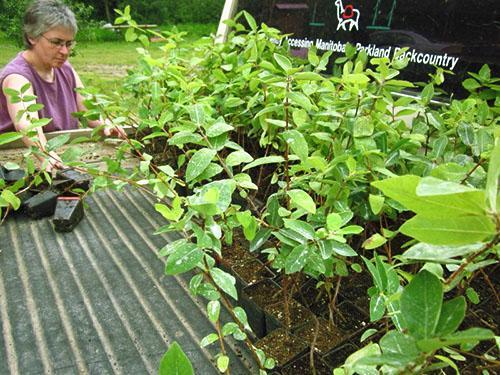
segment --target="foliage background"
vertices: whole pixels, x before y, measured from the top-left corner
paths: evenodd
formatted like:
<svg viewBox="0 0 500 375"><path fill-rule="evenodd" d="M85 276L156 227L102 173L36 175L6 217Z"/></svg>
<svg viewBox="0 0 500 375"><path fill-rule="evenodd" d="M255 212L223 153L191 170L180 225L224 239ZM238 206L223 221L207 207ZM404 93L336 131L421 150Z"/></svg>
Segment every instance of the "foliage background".
<svg viewBox="0 0 500 375"><path fill-rule="evenodd" d="M122 9L129 4L135 19L141 23L154 23L162 25L180 23L213 23L218 21L224 4L224 0L185 0L181 1L167 0L153 0L149 1L137 0L63 0L70 5L77 17L79 25L78 40L90 40L101 39L106 36L97 35L95 30L99 23L112 22L116 16L114 9L118 8ZM21 32L22 18L24 11L31 0L3 0L0 4L0 30L4 36L21 44Z"/></svg>

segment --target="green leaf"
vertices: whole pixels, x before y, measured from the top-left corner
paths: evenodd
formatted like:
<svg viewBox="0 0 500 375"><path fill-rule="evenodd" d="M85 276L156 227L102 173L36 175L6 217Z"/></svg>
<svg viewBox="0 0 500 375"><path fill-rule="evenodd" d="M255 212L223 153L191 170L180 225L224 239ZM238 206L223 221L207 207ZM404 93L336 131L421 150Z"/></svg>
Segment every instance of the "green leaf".
<svg viewBox="0 0 500 375"><path fill-rule="evenodd" d="M289 92L287 95L290 100L293 104L297 105L308 111L312 110L313 106L314 106L311 102L311 101L305 94L298 92Z"/></svg>
<svg viewBox="0 0 500 375"><path fill-rule="evenodd" d="M289 130L282 133L284 139L289 145L294 153L300 158L303 163L307 161L309 151L307 142L304 136L299 131L295 130Z"/></svg>
<svg viewBox="0 0 500 375"><path fill-rule="evenodd" d="M205 122L205 114L204 109L202 104L196 104L193 106L189 106L188 109L189 114L192 121L199 127L203 126Z"/></svg>
<svg viewBox="0 0 500 375"><path fill-rule="evenodd" d="M425 270L417 274L407 286L402 293L400 301L401 314L405 325L411 335L420 339L425 339L433 337L440 319L443 296L443 286L437 277L433 274Z"/></svg>
<svg viewBox="0 0 500 375"><path fill-rule="evenodd" d="M220 313L220 302L217 300L213 300L215 301L210 301L207 306L207 312L209 319L212 323L216 323L218 321Z"/></svg>
<svg viewBox="0 0 500 375"><path fill-rule="evenodd" d="M440 218L438 217L434 218L418 215L403 224L400 228L400 232L423 242L436 245L446 245L457 246L476 243L486 240L495 234L495 226L487 216L472 216Z"/></svg>
<svg viewBox="0 0 500 375"><path fill-rule="evenodd" d="M216 137L230 131L234 129L234 127L230 125L223 122L216 122L211 126L207 129L206 134L209 137Z"/></svg>
<svg viewBox="0 0 500 375"><path fill-rule="evenodd" d="M180 243L168 257L166 262L165 273L168 275L173 275L185 272L190 270L194 268L203 258L204 254L202 250L198 248L196 244L184 242L186 243Z"/></svg>
<svg viewBox="0 0 500 375"><path fill-rule="evenodd" d="M195 144L201 141L202 140L202 136L196 133L193 133L189 131L182 131L175 134L168 140L168 144L171 145L183 145L189 143L195 143Z"/></svg>
<svg viewBox="0 0 500 375"><path fill-rule="evenodd" d="M445 263L450 263L452 258L459 257L464 257L481 249L485 245L482 243L470 244L465 246L433 245L421 242L410 248L402 255L404 259Z"/></svg>
<svg viewBox="0 0 500 375"><path fill-rule="evenodd" d="M463 122L459 124L457 128L457 132L460 138L465 145L469 146L473 145L474 141L474 131L473 127L469 124Z"/></svg>
<svg viewBox="0 0 500 375"><path fill-rule="evenodd" d="M20 133L14 132L8 132L0 134L0 145L7 144L15 141L22 138L24 136Z"/></svg>
<svg viewBox="0 0 500 375"><path fill-rule="evenodd" d="M452 215L484 215L485 207L484 191L469 188L464 185L460 185L445 181L436 182L437 179L429 177L423 179L417 176L407 175L374 182L371 184L380 190L387 196L401 203L402 205L416 213L431 217L448 217ZM425 181L419 189L419 195L417 195L417 187L421 181Z"/></svg>
<svg viewBox="0 0 500 375"><path fill-rule="evenodd" d="M192 366L188 358L182 350L177 342L173 342L172 344L161 360L160 365L159 371L159 375L194 375L194 371Z"/></svg>
<svg viewBox="0 0 500 375"><path fill-rule="evenodd" d="M434 87L432 83L430 83L426 85L422 91L421 96L422 101L424 104L428 104L430 102L434 95Z"/></svg>
<svg viewBox="0 0 500 375"><path fill-rule="evenodd" d="M239 165L243 163L249 163L253 161L254 159L250 154L245 151L241 150L237 151L235 151L229 154L226 159L226 164L231 167Z"/></svg>
<svg viewBox="0 0 500 375"><path fill-rule="evenodd" d="M292 68L292 64L290 60L286 56L275 53L273 55L274 59L283 70L284 72L288 74L288 73Z"/></svg>
<svg viewBox="0 0 500 375"><path fill-rule="evenodd" d="M327 227L329 231L335 231L339 229L340 228L342 224L342 220L341 216L337 213L329 213L327 217Z"/></svg>
<svg viewBox="0 0 500 375"><path fill-rule="evenodd" d="M235 315L238 320L245 328L246 329L251 330L251 327L249 326L248 319L247 315L244 309L238 306L239 307L235 307L233 311Z"/></svg>
<svg viewBox="0 0 500 375"><path fill-rule="evenodd" d="M371 237L367 239L363 242L362 247L368 250L374 249L379 247L386 243L387 239L380 234L378 233L374 233Z"/></svg>
<svg viewBox="0 0 500 375"><path fill-rule="evenodd" d="M455 345L459 345L470 344L474 345L481 341L486 340L491 340L495 338L495 334L491 330L482 328L471 328L466 330L457 332L453 334L447 335L440 338L433 338L425 340L418 340L417 345L422 351L430 352L446 346Z"/></svg>
<svg viewBox="0 0 500 375"><path fill-rule="evenodd" d="M473 91L482 86L475 80L471 78L468 78L462 82L463 87L467 90L469 91Z"/></svg>
<svg viewBox="0 0 500 375"><path fill-rule="evenodd" d="M297 189L293 189L287 192L287 193L293 203L297 206L305 210L310 213L315 214L316 212L316 206L314 201L309 194L302 190Z"/></svg>
<svg viewBox="0 0 500 375"><path fill-rule="evenodd" d="M71 135L67 134L63 134L51 139L47 142L46 147L47 151L51 151L56 149L60 147L69 141Z"/></svg>
<svg viewBox="0 0 500 375"><path fill-rule="evenodd" d="M233 193L236 188L236 184L234 180L229 180L219 180L204 185L198 190L194 196L190 196L188 199L189 204L194 208L206 215L214 215L224 213L231 203Z"/></svg>
<svg viewBox="0 0 500 375"><path fill-rule="evenodd" d="M382 294L378 294L376 295L371 297L370 300L370 321L373 322L380 320L384 315L385 311L385 298Z"/></svg>
<svg viewBox="0 0 500 375"><path fill-rule="evenodd" d="M177 195L172 201L172 208L168 208L166 205L162 204L155 204L155 208L162 216L168 220L176 222L177 221L178 221L184 212L182 208L181 207L181 198Z"/></svg>
<svg viewBox="0 0 500 375"><path fill-rule="evenodd" d="M128 42L134 42L136 39L137 41L138 36L135 32L133 28L131 27L130 27L126 30L125 35L125 40Z"/></svg>
<svg viewBox="0 0 500 375"><path fill-rule="evenodd" d="M472 288L470 287L466 289L466 295L469 300L474 304L479 304L480 300L478 293Z"/></svg>
<svg viewBox="0 0 500 375"><path fill-rule="evenodd" d="M313 226L308 223L303 221L297 220L284 219L284 223L285 227L286 228L290 229L296 232L306 239L309 240L313 240L315 237L315 232Z"/></svg>
<svg viewBox="0 0 500 375"><path fill-rule="evenodd" d="M251 253L257 250L263 246L270 237L273 230L269 229L262 228L256 233L255 237L251 241L249 245L249 249Z"/></svg>
<svg viewBox="0 0 500 375"><path fill-rule="evenodd" d="M217 152L211 149L204 148L195 152L188 163L186 170L186 182L190 182L200 175L208 166Z"/></svg>
<svg viewBox="0 0 500 375"><path fill-rule="evenodd" d="M371 137L374 131L374 125L373 120L371 117L367 116L362 116L355 121L353 129L353 136L356 137Z"/></svg>
<svg viewBox="0 0 500 375"><path fill-rule="evenodd" d="M383 207L385 200L384 196L370 194L369 197L369 203L372 211L375 215L379 214Z"/></svg>
<svg viewBox="0 0 500 375"><path fill-rule="evenodd" d="M238 299L237 291L235 285L235 278L231 275L218 268L210 268L210 273L216 285L220 287L223 291L236 300Z"/></svg>
<svg viewBox="0 0 500 375"><path fill-rule="evenodd" d="M367 84L370 80L368 76L362 73L354 73L352 74L346 74L343 76L343 80L345 83L358 84L362 85Z"/></svg>
<svg viewBox="0 0 500 375"><path fill-rule="evenodd" d="M200 347L205 347L215 342L219 339L219 337L216 333L212 333L204 337L200 343Z"/></svg>
<svg viewBox="0 0 500 375"><path fill-rule="evenodd" d="M497 212L497 207L498 187L500 175L500 141L498 141L491 154L490 162L488 171L486 187L486 196L488 207L491 212Z"/></svg>
<svg viewBox="0 0 500 375"><path fill-rule="evenodd" d="M441 336L451 334L456 331L462 322L465 316L466 306L466 302L464 296L459 296L451 300L447 301L443 303L439 320L436 329L435 336Z"/></svg>
<svg viewBox="0 0 500 375"><path fill-rule="evenodd" d="M21 205L21 201L12 191L8 190L3 190L0 196L0 197L8 203L15 210L19 209L20 205Z"/></svg>
<svg viewBox="0 0 500 375"><path fill-rule="evenodd" d="M217 358L217 366L220 372L223 373L228 369L229 363L229 357L225 355L222 355Z"/></svg>
<svg viewBox="0 0 500 375"><path fill-rule="evenodd" d="M283 162L286 160L281 156L269 156L265 157L259 158L248 164L241 171L245 171L254 167L266 164L279 163Z"/></svg>
<svg viewBox="0 0 500 375"><path fill-rule="evenodd" d="M308 244L302 244L295 247L287 257L285 263L285 269L287 274L289 274L301 271L306 264L310 249Z"/></svg>
<svg viewBox="0 0 500 375"><path fill-rule="evenodd" d="M420 354L420 350L418 349L414 338L410 336L404 335L403 333L393 330L382 337L379 344L382 351L384 355L390 355L400 363L404 367L407 363L415 360ZM393 364L394 362L390 363Z"/></svg>
<svg viewBox="0 0 500 375"><path fill-rule="evenodd" d="M297 80L316 81L321 81L325 79L320 75L320 74L312 72L299 72L295 74L294 75L294 79Z"/></svg>
<svg viewBox="0 0 500 375"><path fill-rule="evenodd" d="M330 246L331 250L337 254L342 256L349 257L355 256L359 255L356 252L350 245L333 240L327 240L326 242L325 240L326 246Z"/></svg>

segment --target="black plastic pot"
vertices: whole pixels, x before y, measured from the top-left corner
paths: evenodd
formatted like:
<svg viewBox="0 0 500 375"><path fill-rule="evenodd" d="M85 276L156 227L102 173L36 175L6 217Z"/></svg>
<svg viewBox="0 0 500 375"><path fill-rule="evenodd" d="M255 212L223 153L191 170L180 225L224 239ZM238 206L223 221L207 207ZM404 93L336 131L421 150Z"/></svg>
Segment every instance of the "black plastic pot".
<svg viewBox="0 0 500 375"><path fill-rule="evenodd" d="M3 179L4 179L6 183L14 183L24 178L26 174L24 170L20 169L8 170L4 169L4 173Z"/></svg>
<svg viewBox="0 0 500 375"><path fill-rule="evenodd" d="M57 194L51 191L44 191L30 198L25 202L24 207L28 216L34 219L38 219L43 217L50 216L54 213L57 201Z"/></svg>
<svg viewBox="0 0 500 375"><path fill-rule="evenodd" d="M308 344L300 338L282 329L284 328L275 330L256 342L255 345L258 349L262 349L268 357L274 358L277 363L276 370L279 370L303 355L308 351Z"/></svg>
<svg viewBox="0 0 500 375"><path fill-rule="evenodd" d="M279 294L274 299L278 300L281 295L281 290L278 284L276 284L273 280L265 279L256 283L243 288L239 301L240 306L243 307L247 314L249 323L257 337L262 338L266 333L265 315L262 304L267 299L260 293L267 292L272 296L268 299L273 300L273 293Z"/></svg>
<svg viewBox="0 0 500 375"><path fill-rule="evenodd" d="M82 219L84 215L83 204L79 197L59 197L57 201L56 209L54 215L53 222L55 230L59 232L69 232L73 230L76 226Z"/></svg>
<svg viewBox="0 0 500 375"><path fill-rule="evenodd" d="M334 316L334 325L344 331L351 336L362 330L364 330L369 321L369 318L367 314L357 306L349 301L344 301L336 305L336 310L333 312ZM327 320L329 320L329 310L322 316Z"/></svg>
<svg viewBox="0 0 500 375"><path fill-rule="evenodd" d="M265 266L262 262L255 258L247 262L233 265L231 269L232 274L236 277L237 288L241 290L245 287L256 283L265 279L271 279L275 277L275 274Z"/></svg>
<svg viewBox="0 0 500 375"><path fill-rule="evenodd" d="M82 173L73 169L70 168L58 171L55 177L60 180L67 180L67 186L63 189L81 189L85 191L89 190L90 186L92 182L92 177L88 174Z"/></svg>
<svg viewBox="0 0 500 375"><path fill-rule="evenodd" d="M359 347L351 342L348 342L343 345L339 347L324 355L323 359L331 368L335 368L341 366L345 361L347 357L359 349Z"/></svg>

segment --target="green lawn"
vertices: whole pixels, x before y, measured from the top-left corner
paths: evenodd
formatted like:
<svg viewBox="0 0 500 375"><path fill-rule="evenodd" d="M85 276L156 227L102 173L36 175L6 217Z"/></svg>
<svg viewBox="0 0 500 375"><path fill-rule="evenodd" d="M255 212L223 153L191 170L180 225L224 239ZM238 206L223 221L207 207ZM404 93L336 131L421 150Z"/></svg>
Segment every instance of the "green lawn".
<svg viewBox="0 0 500 375"><path fill-rule="evenodd" d="M75 55L70 58L70 61L86 86L93 86L98 88L104 93L110 93L119 85L126 69L136 64L138 56L135 48L140 47L140 43L129 43L120 40L114 41L78 42L75 51ZM186 43L193 43L200 38L216 31L217 25L213 24L184 24L177 25L177 29L188 33L185 37ZM18 53L21 49L16 46L11 42L4 39L0 38L0 69ZM160 49L162 43L152 43L150 48L153 56L158 55L162 53ZM172 30L172 26L161 26L162 30Z"/></svg>

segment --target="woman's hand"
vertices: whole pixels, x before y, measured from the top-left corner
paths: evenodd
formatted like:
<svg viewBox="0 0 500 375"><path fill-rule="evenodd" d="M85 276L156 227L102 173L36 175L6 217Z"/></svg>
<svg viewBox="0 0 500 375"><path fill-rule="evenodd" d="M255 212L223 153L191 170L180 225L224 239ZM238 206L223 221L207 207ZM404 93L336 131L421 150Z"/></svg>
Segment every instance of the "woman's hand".
<svg viewBox="0 0 500 375"><path fill-rule="evenodd" d="M48 153L48 162L46 167L45 170L50 173L55 169L64 169L65 167L61 159L57 153L53 151L52 151Z"/></svg>
<svg viewBox="0 0 500 375"><path fill-rule="evenodd" d="M112 126L107 125L104 129L103 132L104 136L108 137L113 136L114 136L118 137L122 139L126 139L127 135L125 131L120 126L116 125L110 125Z"/></svg>

